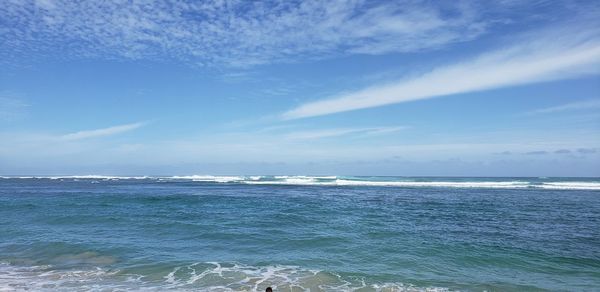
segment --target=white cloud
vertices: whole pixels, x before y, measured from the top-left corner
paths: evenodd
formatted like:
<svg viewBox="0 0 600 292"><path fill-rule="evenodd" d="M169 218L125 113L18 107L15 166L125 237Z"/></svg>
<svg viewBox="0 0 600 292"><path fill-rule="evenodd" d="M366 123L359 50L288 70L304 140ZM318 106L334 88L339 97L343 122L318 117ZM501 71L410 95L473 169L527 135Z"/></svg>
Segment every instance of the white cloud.
<svg viewBox="0 0 600 292"><path fill-rule="evenodd" d="M491 23L485 9L494 11L494 24L499 25L498 20L511 15L505 4L468 2L433 3L426 1L389 1L381 3L360 0L350 1L272 1L268 2L250 1L84 1L52 0L28 1L4 1L0 8L0 38L4 54L22 54L30 58L53 53L63 58L97 56L109 58L153 58L175 59L195 64L225 64L242 66L283 61L293 61L303 58L319 58L335 54L380 54L392 52L411 52L427 49L435 49L447 44L470 40L486 32Z"/></svg>
<svg viewBox="0 0 600 292"><path fill-rule="evenodd" d="M169 174L173 166L181 165L183 173L198 173L198 167L206 166L206 173L213 173L219 169L210 168L210 164L231 164L233 173L281 173L283 165L322 163L342 163L337 174L347 173L342 164L354 161L372 163L393 157L420 162L458 158L464 161L482 161L512 159L523 161L529 159L573 161L571 155L557 156L549 155L536 156L514 155L509 158L490 154L494 152L509 151L515 154L533 151L553 151L557 149L598 149L600 138L594 131L583 132L562 128L551 131L547 136L535 131L517 132L513 131L476 134L471 134L461 137L454 134L435 138L421 142L414 131L397 138L382 135L375 137L367 136L378 134L376 129L391 130L395 127L373 127L373 134L358 132L335 137L327 141L286 139L285 135L290 133L283 128L273 129L267 132L253 132L225 134L221 132L211 135L188 135L180 139L170 140L123 141L118 139L91 139L72 141L60 140L59 135L39 134L0 133L0 173L10 174L21 173L34 173L39 170L69 173L69 167L73 167L72 174L96 173L105 166L113 166L112 170L127 173L128 169L123 166L138 166L138 174ZM562 170L567 174L571 171L583 171L582 164L574 162L574 168ZM234 167L247 163L252 163L257 167L252 170ZM598 155L590 155L592 160L585 159L585 163L597 163ZM310 168L298 168L294 173L311 173ZM356 138L362 138L361 143L348 143ZM266 163L274 165L273 169L264 168ZM371 174L383 175L376 168ZM433 166L427 171L434 172L438 169ZM456 163L447 167L457 167ZM547 168L536 168L542 171ZM26 166L32 167L27 171Z"/></svg>
<svg viewBox="0 0 600 292"><path fill-rule="evenodd" d="M142 127L146 123L139 122L135 123L115 126L106 128L90 130L81 131L60 136L60 139L69 141L108 136L114 135L134 130Z"/></svg>
<svg viewBox="0 0 600 292"><path fill-rule="evenodd" d="M557 31L544 35L532 35L528 38L519 40L519 43L507 48L486 53L472 60L437 68L426 74L413 78L406 79L387 85L377 86L327 99L304 104L283 114L283 119L293 119L325 115L342 112L455 94L473 92L523 84L576 77L583 74L598 73L600 62L600 41L597 28L581 31Z"/></svg>
<svg viewBox="0 0 600 292"><path fill-rule="evenodd" d="M544 114L560 112L566 111L583 110L596 109L600 108L600 99L593 99L591 100L587 100L575 102L570 103L557 106L550 107L534 110L527 113L528 114Z"/></svg>
<svg viewBox="0 0 600 292"><path fill-rule="evenodd" d="M326 138L342 136L353 134L370 135L385 134L400 131L408 128L404 126L396 126L394 127L381 127L359 128L346 128L324 129L309 131L304 131L292 132L285 135L284 134L284 138L291 140L305 140Z"/></svg>

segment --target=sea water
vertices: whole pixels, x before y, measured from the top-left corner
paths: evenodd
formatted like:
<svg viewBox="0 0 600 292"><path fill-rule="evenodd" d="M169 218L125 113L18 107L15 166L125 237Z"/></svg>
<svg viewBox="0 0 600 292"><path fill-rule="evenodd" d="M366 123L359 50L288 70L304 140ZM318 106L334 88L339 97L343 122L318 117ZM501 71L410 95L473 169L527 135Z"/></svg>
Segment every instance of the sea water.
<svg viewBox="0 0 600 292"><path fill-rule="evenodd" d="M600 290L600 178L449 178L294 176L203 176L147 177L72 176L68 177L0 177L0 291L27 290L116 290L263 291L269 285L277 291L451 291Z"/></svg>

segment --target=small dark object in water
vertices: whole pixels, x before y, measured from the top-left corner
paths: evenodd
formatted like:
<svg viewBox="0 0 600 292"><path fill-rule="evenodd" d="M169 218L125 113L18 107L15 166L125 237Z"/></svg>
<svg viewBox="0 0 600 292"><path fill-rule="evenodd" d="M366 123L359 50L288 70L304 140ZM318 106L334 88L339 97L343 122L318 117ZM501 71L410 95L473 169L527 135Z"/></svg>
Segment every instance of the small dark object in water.
<svg viewBox="0 0 600 292"><path fill-rule="evenodd" d="M266 290L266 292L273 292L272 288L271 287L267 287Z"/></svg>

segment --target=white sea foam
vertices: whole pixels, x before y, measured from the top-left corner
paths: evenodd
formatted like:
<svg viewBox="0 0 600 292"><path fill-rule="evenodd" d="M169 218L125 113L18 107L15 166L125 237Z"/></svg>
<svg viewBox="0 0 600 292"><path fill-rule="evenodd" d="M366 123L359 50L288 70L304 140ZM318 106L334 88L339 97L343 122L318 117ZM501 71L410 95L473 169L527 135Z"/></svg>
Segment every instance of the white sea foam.
<svg viewBox="0 0 600 292"><path fill-rule="evenodd" d="M39 179L62 180L71 180L84 179L105 180L140 180L153 178L148 176L118 176L96 175L70 175L68 176L0 176L0 178L5 179Z"/></svg>
<svg viewBox="0 0 600 292"><path fill-rule="evenodd" d="M32 266L28 267L16 266L5 263L0 263L0 291L30 290L39 291L74 290L80 291L96 290L101 291L108 290L131 291L161 291L165 290L180 291L264 291L267 286L273 287L275 291L432 291L450 291L446 288L434 287L416 287L412 285L400 283L369 283L364 278L356 277L343 277L337 274L291 266L271 266L259 267L237 264L226 264L211 262L175 267L163 277L163 281L157 281L153 279L146 279L147 275L126 274L119 271L96 268L85 270L53 270L51 266Z"/></svg>
<svg viewBox="0 0 600 292"><path fill-rule="evenodd" d="M516 181L496 182L463 182L441 181L420 182L412 181L367 181L345 180L336 180L336 185L349 186L385 186L408 187L435 187L458 188L526 188L531 185L527 182Z"/></svg>
<svg viewBox="0 0 600 292"><path fill-rule="evenodd" d="M224 183L244 181L247 178L243 176L224 176L202 175L191 175L189 176L178 176L164 177L160 177L161 179L168 180L188 180L202 182L213 182Z"/></svg>
<svg viewBox="0 0 600 292"><path fill-rule="evenodd" d="M117 289L125 286L107 281L105 280L115 275L119 271L108 271L100 268L96 268L84 270L72 270L62 271L52 270L52 266L15 266L4 263L0 263L0 291L23 291L27 290L40 291L52 291L68 289L69 290L90 290L102 287L109 289Z"/></svg>
<svg viewBox="0 0 600 292"><path fill-rule="evenodd" d="M600 183L596 182L548 182L543 184L538 186L541 188L550 189L583 190L600 190Z"/></svg>
<svg viewBox="0 0 600 292"><path fill-rule="evenodd" d="M416 188L420 187L441 188L479 188L502 189L516 189L535 188L555 190L600 190L600 182L545 182L540 184L536 184L526 181L396 181L388 180L384 181L370 180L362 180L340 179L324 180L313 177L304 177L281 177L277 180L241 181L241 183L250 184L275 185L300 185L323 186L369 186L392 187L407 187Z"/></svg>
<svg viewBox="0 0 600 292"><path fill-rule="evenodd" d="M566 190L600 190L600 181L554 181L550 178L546 178L541 181L536 179L532 180L525 178L518 180L509 180L503 181L499 179L484 181L475 179L471 181L463 180L456 180L440 178L420 180L407 177L388 178L358 177L316 176L294 176L290 175L282 176L243 176L223 175L219 176L209 175L167 176L116 176L94 175L79 175L77 176L46 176L0 177L4 179L40 179L63 180L90 180L101 181L124 180L145 180L168 181L189 181L207 183L223 183L265 185L330 186L351 186L394 187L417 188L421 187L434 188L476 188L499 189L529 189Z"/></svg>

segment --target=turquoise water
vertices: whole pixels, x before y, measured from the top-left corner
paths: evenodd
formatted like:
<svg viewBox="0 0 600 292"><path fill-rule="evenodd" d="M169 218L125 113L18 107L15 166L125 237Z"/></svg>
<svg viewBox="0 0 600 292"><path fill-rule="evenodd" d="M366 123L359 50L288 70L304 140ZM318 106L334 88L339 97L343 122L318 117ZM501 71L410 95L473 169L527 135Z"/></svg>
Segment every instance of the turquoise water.
<svg viewBox="0 0 600 292"><path fill-rule="evenodd" d="M471 291L600 290L600 179L570 178L458 178L247 176L127 177L86 177L0 178L0 290L156 290L263 291L269 285L277 291L375 291L466 290Z"/></svg>

